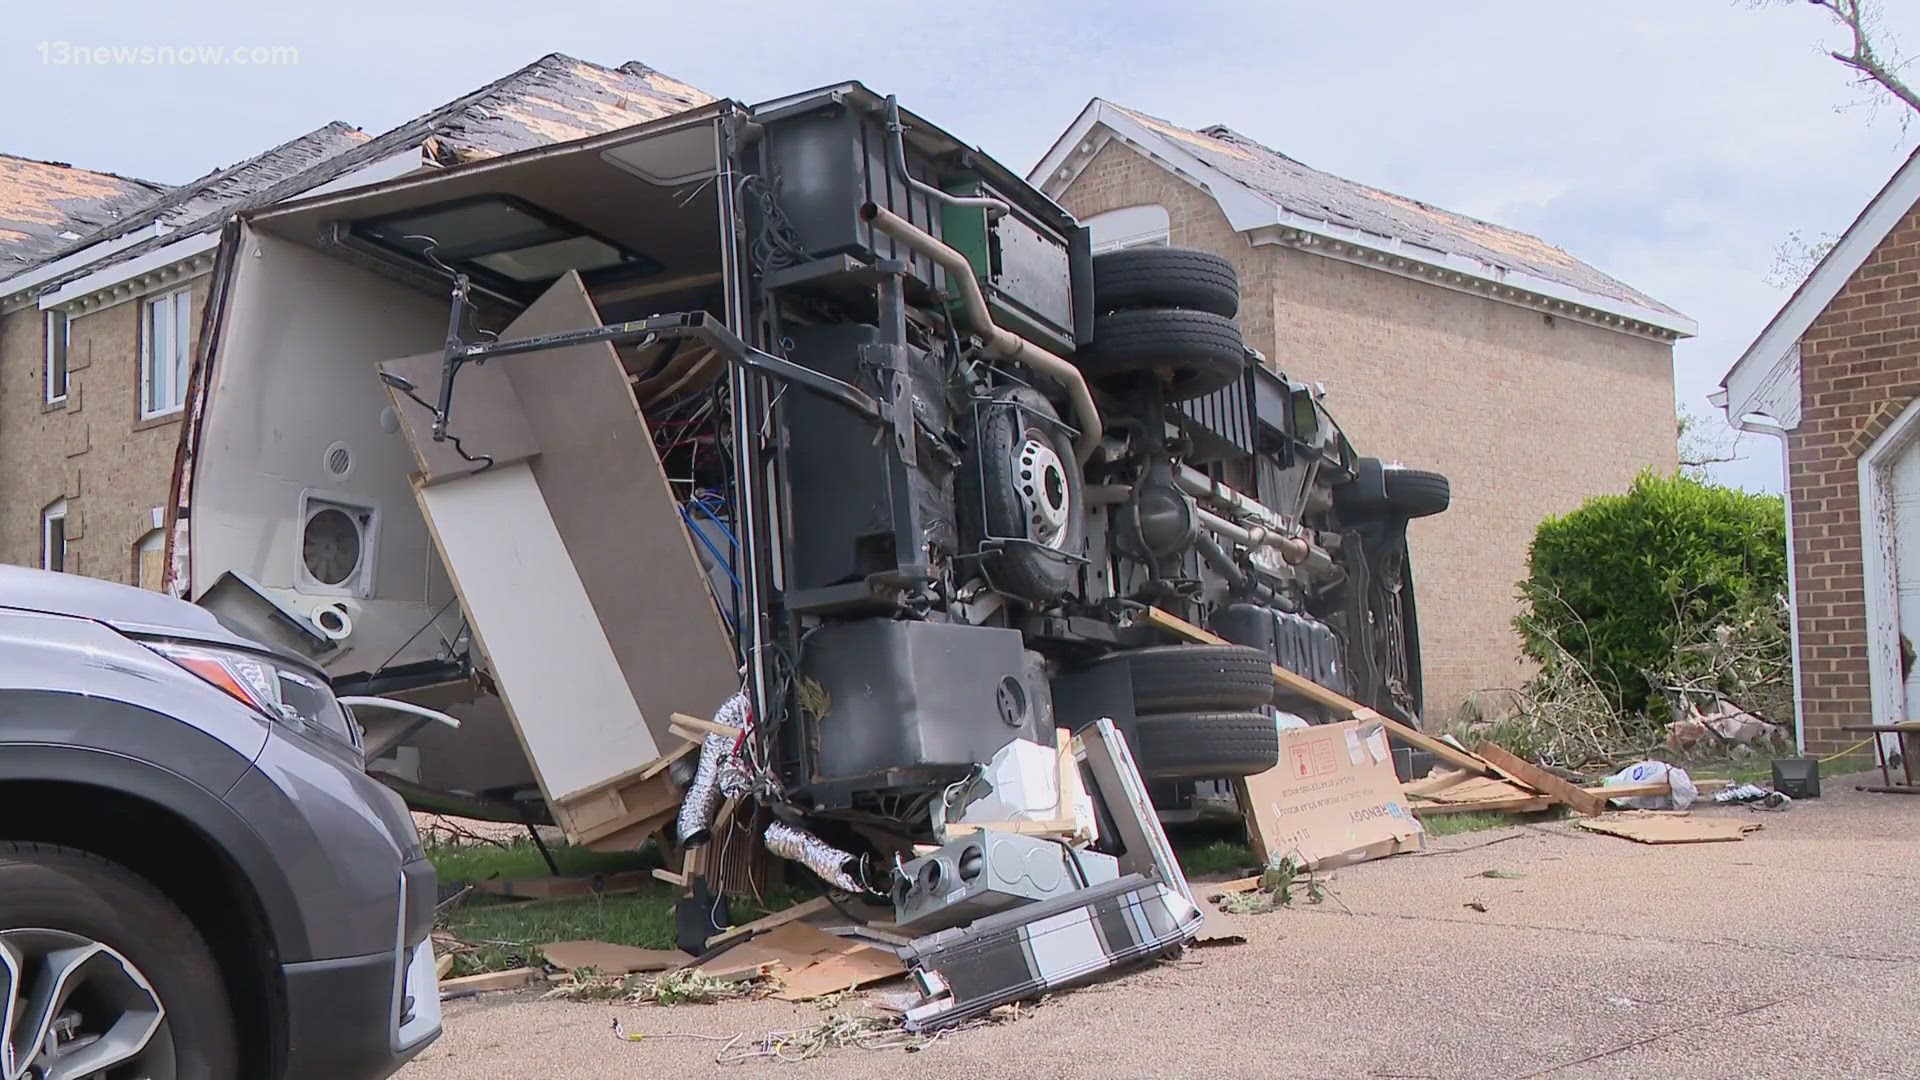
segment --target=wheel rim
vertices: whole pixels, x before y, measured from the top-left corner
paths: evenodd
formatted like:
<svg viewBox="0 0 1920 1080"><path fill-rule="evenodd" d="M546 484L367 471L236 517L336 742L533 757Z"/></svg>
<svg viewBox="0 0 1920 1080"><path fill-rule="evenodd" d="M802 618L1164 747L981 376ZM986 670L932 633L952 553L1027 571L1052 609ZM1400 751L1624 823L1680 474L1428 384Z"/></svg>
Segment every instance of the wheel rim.
<svg viewBox="0 0 1920 1080"><path fill-rule="evenodd" d="M171 1038L166 1037L165 1009L150 982L129 959L113 948L80 935L52 929L12 929L0 933L0 1080L176 1080Z"/></svg>
<svg viewBox="0 0 1920 1080"><path fill-rule="evenodd" d="M1049 548L1059 549L1066 540L1069 514L1068 476L1062 459L1049 443L1030 432L1017 449L1014 458L1016 486L1028 525L1029 539Z"/></svg>

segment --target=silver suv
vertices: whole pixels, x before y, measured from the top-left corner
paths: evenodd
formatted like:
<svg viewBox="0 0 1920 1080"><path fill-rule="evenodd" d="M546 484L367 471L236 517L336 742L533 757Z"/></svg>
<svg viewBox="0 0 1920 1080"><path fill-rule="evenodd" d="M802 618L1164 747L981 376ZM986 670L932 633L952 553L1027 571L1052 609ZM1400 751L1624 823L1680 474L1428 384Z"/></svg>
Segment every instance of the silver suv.
<svg viewBox="0 0 1920 1080"><path fill-rule="evenodd" d="M229 632L202 608L148 591L64 574L0 566L0 1079L135 1076L158 1080L373 1080L390 1075L440 1033L439 996L429 935L437 885L409 815L396 795L364 774L357 726L316 668Z"/></svg>

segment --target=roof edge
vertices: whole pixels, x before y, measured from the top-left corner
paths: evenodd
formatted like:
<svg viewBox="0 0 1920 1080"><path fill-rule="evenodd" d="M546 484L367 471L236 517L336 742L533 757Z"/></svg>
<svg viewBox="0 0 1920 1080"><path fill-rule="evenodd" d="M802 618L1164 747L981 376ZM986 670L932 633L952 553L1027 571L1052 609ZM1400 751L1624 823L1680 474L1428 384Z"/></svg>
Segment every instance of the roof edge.
<svg viewBox="0 0 1920 1080"><path fill-rule="evenodd" d="M1872 254L1920 200L1920 148L1915 149L1885 183L1744 352L1728 369L1718 384L1724 389L1740 370L1750 364L1773 364L1789 352Z"/></svg>
<svg viewBox="0 0 1920 1080"><path fill-rule="evenodd" d="M1367 257L1357 261L1379 264L1418 264L1485 284L1483 294L1499 299L1498 291L1520 291L1557 303L1590 309L1599 315L1598 325L1629 332L1624 323L1640 324L1676 339L1697 336L1698 322L1677 313L1671 314L1461 255L1436 251L1417 255L1399 241L1286 210L1278 203L1183 150L1177 144L1135 120L1125 109L1098 97L1092 99L1029 173L1029 181L1056 201L1104 145L1098 129L1102 128L1209 194L1238 233L1269 227L1320 237L1363 250ZM1317 253L1330 254L1324 246Z"/></svg>

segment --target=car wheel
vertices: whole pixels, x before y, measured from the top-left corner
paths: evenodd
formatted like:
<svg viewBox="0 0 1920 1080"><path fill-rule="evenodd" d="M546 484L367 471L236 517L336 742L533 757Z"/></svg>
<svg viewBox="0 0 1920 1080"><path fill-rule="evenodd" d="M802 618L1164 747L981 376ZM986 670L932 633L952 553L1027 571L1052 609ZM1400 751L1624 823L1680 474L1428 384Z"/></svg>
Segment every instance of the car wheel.
<svg viewBox="0 0 1920 1080"><path fill-rule="evenodd" d="M1207 312L1229 319L1236 317L1240 298L1236 271L1229 260L1208 252L1179 248L1147 247L1112 251L1093 257L1094 298L1097 310L1103 313L1140 308L1173 308Z"/></svg>
<svg viewBox="0 0 1920 1080"><path fill-rule="evenodd" d="M46 844L0 842L0 1034L6 1038L0 1049L0 1076L142 1077L151 1080L235 1080L238 1075L238 1044L231 1005L212 954L191 922L159 891L124 867L84 852Z"/></svg>
<svg viewBox="0 0 1920 1080"><path fill-rule="evenodd" d="M1149 647L1112 654L1093 665L1123 667L1129 674L1135 710L1140 714L1208 712L1239 712L1263 707L1272 697L1274 683L1269 656L1256 649L1242 646L1174 645Z"/></svg>
<svg viewBox="0 0 1920 1080"><path fill-rule="evenodd" d="M1159 384L1168 402L1187 400L1215 392L1240 378L1248 365L1241 330L1232 320L1211 312L1162 308L1113 312L1096 318L1092 341L1076 355L1076 365L1103 389L1117 393Z"/></svg>
<svg viewBox="0 0 1920 1080"><path fill-rule="evenodd" d="M1279 762L1277 725L1267 714L1258 712L1220 712L1216 713L1186 713L1138 716L1136 720L1139 768L1148 779L1248 777L1269 770Z"/></svg>
<svg viewBox="0 0 1920 1080"><path fill-rule="evenodd" d="M991 401L980 403L971 449L956 482L957 513L970 550L981 552L982 566L995 590L1040 603L1054 601L1076 584L1085 541L1085 514L1081 491L1081 471L1075 459L1072 441L1045 397L1029 387L1006 386L995 390ZM995 546L994 540L1020 541Z"/></svg>

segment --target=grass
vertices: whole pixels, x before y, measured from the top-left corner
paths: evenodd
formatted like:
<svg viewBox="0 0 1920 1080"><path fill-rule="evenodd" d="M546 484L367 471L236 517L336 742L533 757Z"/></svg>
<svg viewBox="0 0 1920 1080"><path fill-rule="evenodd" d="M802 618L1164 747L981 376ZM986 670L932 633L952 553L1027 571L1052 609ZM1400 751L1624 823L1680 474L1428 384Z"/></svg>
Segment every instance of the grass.
<svg viewBox="0 0 1920 1080"><path fill-rule="evenodd" d="M483 843L441 844L430 847L427 853L442 883L481 881L496 878L514 879L546 876L551 872L532 840L523 838L503 846ZM608 874L639 869L649 869L660 864L658 856L649 849L638 853L604 852L566 845L549 845L562 875Z"/></svg>
<svg viewBox="0 0 1920 1080"><path fill-rule="evenodd" d="M1520 815L1492 812L1460 812L1458 813L1429 815L1421 820L1430 837L1444 837L1515 825L1525 820L1534 820L1538 815Z"/></svg>
<svg viewBox="0 0 1920 1080"><path fill-rule="evenodd" d="M1183 844L1179 837L1175 841L1176 855L1185 874L1196 877L1225 874L1239 874L1257 866L1253 851L1247 843L1230 839L1217 839L1201 844L1189 841Z"/></svg>

